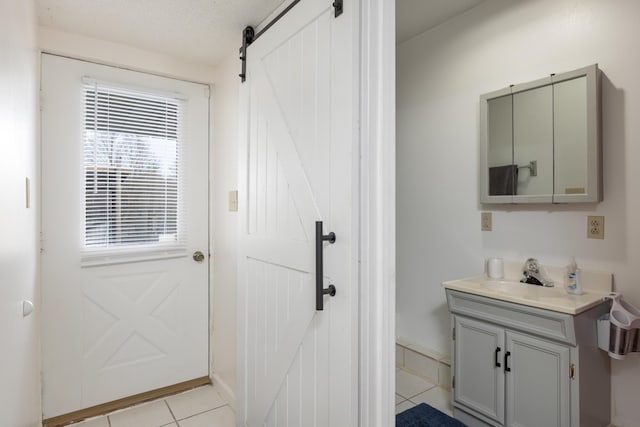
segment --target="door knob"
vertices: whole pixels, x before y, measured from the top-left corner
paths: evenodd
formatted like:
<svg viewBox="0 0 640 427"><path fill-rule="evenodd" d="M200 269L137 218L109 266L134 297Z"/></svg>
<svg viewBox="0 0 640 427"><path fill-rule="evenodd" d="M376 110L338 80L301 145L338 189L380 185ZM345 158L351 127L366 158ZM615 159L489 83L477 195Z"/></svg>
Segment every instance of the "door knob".
<svg viewBox="0 0 640 427"><path fill-rule="evenodd" d="M204 254L200 251L197 251L193 253L193 260L199 263L201 263L203 262L205 258Z"/></svg>

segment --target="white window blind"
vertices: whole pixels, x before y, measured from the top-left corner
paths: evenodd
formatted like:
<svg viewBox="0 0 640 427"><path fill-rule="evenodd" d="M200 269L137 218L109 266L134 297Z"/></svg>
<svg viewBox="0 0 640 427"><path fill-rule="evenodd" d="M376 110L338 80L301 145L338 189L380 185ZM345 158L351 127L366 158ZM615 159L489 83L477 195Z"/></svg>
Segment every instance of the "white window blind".
<svg viewBox="0 0 640 427"><path fill-rule="evenodd" d="M183 102L175 97L118 87L105 83L87 80L84 84L84 127L83 131L84 153L84 247L88 250L105 250L164 247L179 246L184 240L181 171L183 167L181 124Z"/></svg>

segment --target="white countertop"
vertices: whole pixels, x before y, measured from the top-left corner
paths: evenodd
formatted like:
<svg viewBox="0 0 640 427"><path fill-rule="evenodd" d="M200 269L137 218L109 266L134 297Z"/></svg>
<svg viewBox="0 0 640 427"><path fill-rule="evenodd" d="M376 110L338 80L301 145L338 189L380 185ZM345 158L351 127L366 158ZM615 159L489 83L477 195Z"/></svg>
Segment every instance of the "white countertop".
<svg viewBox="0 0 640 427"><path fill-rule="evenodd" d="M477 295L513 303L575 315L585 311L601 303L604 297L608 295L611 288L611 273L592 273L605 281L592 288L585 288L582 295L568 294L563 286L545 287L520 283L514 279L498 280L489 278L485 276L481 276L443 282L443 288ZM607 287L606 283L607 274L609 282Z"/></svg>

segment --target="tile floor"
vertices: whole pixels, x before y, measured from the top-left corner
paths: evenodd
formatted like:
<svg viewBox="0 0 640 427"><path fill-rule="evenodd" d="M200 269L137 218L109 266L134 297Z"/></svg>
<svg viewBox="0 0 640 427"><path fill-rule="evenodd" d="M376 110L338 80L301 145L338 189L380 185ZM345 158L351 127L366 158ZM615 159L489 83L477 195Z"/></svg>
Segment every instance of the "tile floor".
<svg viewBox="0 0 640 427"><path fill-rule="evenodd" d="M72 425L72 427L204 427L235 427L235 413L213 386L207 385L179 394L170 396L117 411Z"/></svg>
<svg viewBox="0 0 640 427"><path fill-rule="evenodd" d="M77 424L72 427L229 427L235 426L235 413L213 386L209 385L182 393L114 412L103 416L90 419ZM449 415L452 414L450 391L443 388L403 370L396 369L396 413L399 413L420 403L424 402Z"/></svg>
<svg viewBox="0 0 640 427"><path fill-rule="evenodd" d="M452 416L451 392L404 370L396 369L396 414L408 409L420 403L426 403L448 415Z"/></svg>

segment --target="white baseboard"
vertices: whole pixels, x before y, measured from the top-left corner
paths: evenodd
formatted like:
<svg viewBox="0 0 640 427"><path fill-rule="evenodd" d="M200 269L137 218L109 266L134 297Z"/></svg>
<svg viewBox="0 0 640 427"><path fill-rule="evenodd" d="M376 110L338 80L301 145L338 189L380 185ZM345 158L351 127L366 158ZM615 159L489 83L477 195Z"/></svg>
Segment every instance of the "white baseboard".
<svg viewBox="0 0 640 427"><path fill-rule="evenodd" d="M228 384L223 381L216 373L213 373L211 379L216 389L220 392L222 396L232 409L236 412L236 396L234 391L230 388Z"/></svg>

